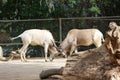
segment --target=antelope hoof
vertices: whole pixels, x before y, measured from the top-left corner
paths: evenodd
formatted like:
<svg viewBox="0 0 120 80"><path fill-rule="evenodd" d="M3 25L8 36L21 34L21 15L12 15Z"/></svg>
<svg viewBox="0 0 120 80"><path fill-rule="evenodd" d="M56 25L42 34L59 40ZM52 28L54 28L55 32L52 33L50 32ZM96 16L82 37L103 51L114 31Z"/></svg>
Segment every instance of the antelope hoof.
<svg viewBox="0 0 120 80"><path fill-rule="evenodd" d="M48 60L45 60L45 62L48 62Z"/></svg>

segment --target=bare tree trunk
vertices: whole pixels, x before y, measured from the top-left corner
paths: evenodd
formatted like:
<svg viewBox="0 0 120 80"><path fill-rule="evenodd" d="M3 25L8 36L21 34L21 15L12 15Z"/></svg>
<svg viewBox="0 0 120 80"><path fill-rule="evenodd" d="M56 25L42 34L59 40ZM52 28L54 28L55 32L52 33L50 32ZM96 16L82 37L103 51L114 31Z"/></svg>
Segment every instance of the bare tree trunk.
<svg viewBox="0 0 120 80"><path fill-rule="evenodd" d="M74 56L68 59L65 68L64 66L63 74L62 72L63 79L61 80L120 80L120 67L114 63L110 60L110 54L107 52L106 51L104 46L103 46L98 49L93 49L89 51L85 51L84 53L79 55L80 56ZM44 73L40 73L42 74L45 74L49 76L52 76L47 74L49 73L49 74L51 73L52 75L56 73L53 73L58 70L49 70ZM46 77L41 77L44 78Z"/></svg>
<svg viewBox="0 0 120 80"><path fill-rule="evenodd" d="M103 46L102 46L99 48L93 49L89 51L87 51L83 54L81 56L81 54L78 56L73 57L70 59L68 59L66 65L64 69L63 74L65 80L113 80L111 79L107 79L109 78L106 76L110 75L108 76L114 75L109 73L108 75L108 71L110 72L111 70L114 71L114 68L118 67L115 62L114 64L110 59L111 58L109 53L107 51L105 47ZM117 80L116 78L115 80Z"/></svg>
<svg viewBox="0 0 120 80"><path fill-rule="evenodd" d="M82 53L80 51L79 56L74 56L70 58L68 58L66 65L63 70L59 69L55 69L47 70L43 72L40 74L40 78L43 79L47 78L53 75L62 75L63 77L64 78L59 80L120 80L120 71L119 73L120 68L119 66L112 62L110 58L110 54L107 51L104 45L99 48L88 50L87 50ZM62 73L60 72L63 71Z"/></svg>
<svg viewBox="0 0 120 80"><path fill-rule="evenodd" d="M120 80L120 59L119 61L120 57L120 28L118 27L119 28L114 28L114 30L111 30L107 32L107 35L104 43L101 47L89 50L87 50L82 53L80 52L77 56L73 56L70 58L68 58L67 62L64 68L62 73L63 79L59 79L62 80ZM49 70L44 73L41 73L41 75L45 74L52 72L53 75L55 71ZM43 77L41 78L46 78L44 77Z"/></svg>

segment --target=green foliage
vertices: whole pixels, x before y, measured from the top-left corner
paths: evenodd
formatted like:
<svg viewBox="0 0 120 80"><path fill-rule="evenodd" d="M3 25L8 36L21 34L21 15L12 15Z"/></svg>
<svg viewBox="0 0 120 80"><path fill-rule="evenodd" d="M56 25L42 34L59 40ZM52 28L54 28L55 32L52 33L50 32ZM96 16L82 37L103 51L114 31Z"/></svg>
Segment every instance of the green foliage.
<svg viewBox="0 0 120 80"><path fill-rule="evenodd" d="M70 0L68 1L72 3L72 4L76 4L76 0Z"/></svg>
<svg viewBox="0 0 120 80"><path fill-rule="evenodd" d="M98 15L96 14L101 14L101 11L97 4L97 0L90 0L91 5L92 5L89 9L93 14L94 12L94 16Z"/></svg>
<svg viewBox="0 0 120 80"><path fill-rule="evenodd" d="M92 6L90 9L90 11L98 14L101 14L100 9L96 6Z"/></svg>
<svg viewBox="0 0 120 80"><path fill-rule="evenodd" d="M5 2L6 4L8 0L1 0L1 1L4 6Z"/></svg>
<svg viewBox="0 0 120 80"><path fill-rule="evenodd" d="M31 19L47 18L51 18L68 17L76 17L89 16L93 16L93 12L95 14L103 15L101 16L112 15L118 15L120 14L119 7L120 1L118 0L112 1L114 0L108 0L110 1L106 0L0 0L0 19ZM111 10L115 10L113 11L111 13Z"/></svg>
<svg viewBox="0 0 120 80"><path fill-rule="evenodd" d="M42 8L43 4L45 4L48 8L49 13L50 13L55 9L54 6L54 0L40 0L40 4Z"/></svg>

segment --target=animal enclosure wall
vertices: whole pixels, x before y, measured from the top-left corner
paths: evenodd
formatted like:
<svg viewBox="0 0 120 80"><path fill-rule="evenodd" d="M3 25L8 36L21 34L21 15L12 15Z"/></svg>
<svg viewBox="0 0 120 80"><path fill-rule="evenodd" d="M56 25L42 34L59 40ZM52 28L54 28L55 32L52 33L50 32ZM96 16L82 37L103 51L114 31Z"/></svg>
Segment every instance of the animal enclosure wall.
<svg viewBox="0 0 120 80"><path fill-rule="evenodd" d="M56 43L58 46L60 41L61 42L66 36L69 30L76 28L79 29L81 29L95 28L99 29L104 35L105 38L105 33L108 29L108 26L109 22L114 21L119 25L120 25L119 19L120 17L96 17L98 18L94 17L82 17L80 18L67 18L51 19L39 19L23 20L0 20L0 44L3 48L4 52L4 56L5 56L9 55L10 51L15 50L21 47L22 46L21 41L21 39L17 39L13 41L10 41L10 38L13 37L17 36L22 33L22 32L26 30L35 28L40 29L46 29L51 31L49 32L52 32L54 39L55 37ZM28 50L27 54L30 54L32 56L44 56L43 49L43 48L39 47L41 48L37 47L39 46L35 47L30 46ZM41 53L43 54L38 54ZM84 48L86 48L85 46Z"/></svg>

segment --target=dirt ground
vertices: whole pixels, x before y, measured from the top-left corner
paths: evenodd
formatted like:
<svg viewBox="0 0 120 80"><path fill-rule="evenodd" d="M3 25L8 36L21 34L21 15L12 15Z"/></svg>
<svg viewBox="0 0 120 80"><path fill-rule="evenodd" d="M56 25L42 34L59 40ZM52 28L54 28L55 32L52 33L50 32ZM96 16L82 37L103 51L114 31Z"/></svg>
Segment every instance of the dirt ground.
<svg viewBox="0 0 120 80"><path fill-rule="evenodd" d="M40 80L39 77L40 72L43 70L55 68L59 68L65 66L66 60L65 58L60 58L56 59L55 58L53 62L45 62L44 59L36 58L30 58L28 62L21 62L20 59L15 59L8 62L6 62L0 61L0 80Z"/></svg>

